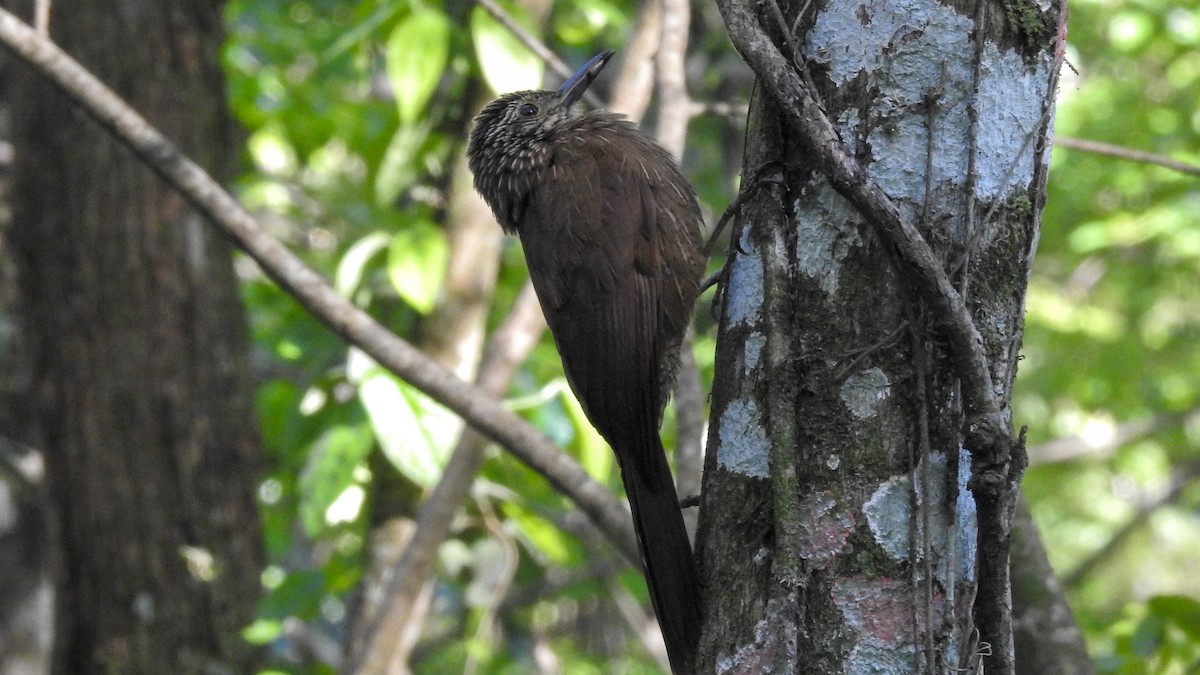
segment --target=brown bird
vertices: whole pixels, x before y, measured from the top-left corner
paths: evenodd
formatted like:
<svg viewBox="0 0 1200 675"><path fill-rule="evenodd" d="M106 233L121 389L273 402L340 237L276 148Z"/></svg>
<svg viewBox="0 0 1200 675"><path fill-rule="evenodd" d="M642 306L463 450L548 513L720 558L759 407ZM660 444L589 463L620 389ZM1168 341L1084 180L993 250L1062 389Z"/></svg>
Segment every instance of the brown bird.
<svg viewBox="0 0 1200 675"><path fill-rule="evenodd" d="M571 108L614 53L606 50L595 56L557 91L524 91L507 94L486 105L476 118L467 151L475 185L506 232L520 236L533 284L562 360L566 376L590 421L615 451L631 508L651 598L661 626L674 673L692 674L701 621L699 579L659 431L663 410L673 387L682 339L689 323L705 263L699 229L702 219L695 194L669 154L622 116L602 111L574 112Z"/></svg>

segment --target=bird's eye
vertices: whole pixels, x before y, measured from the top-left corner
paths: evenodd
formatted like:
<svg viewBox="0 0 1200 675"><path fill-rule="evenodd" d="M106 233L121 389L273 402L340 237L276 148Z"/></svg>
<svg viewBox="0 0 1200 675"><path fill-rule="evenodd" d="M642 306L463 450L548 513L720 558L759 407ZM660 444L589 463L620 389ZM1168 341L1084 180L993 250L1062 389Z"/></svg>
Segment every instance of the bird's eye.
<svg viewBox="0 0 1200 675"><path fill-rule="evenodd" d="M533 116L537 114L538 110L537 106L530 103L526 103L521 105L518 111L522 117L529 117Z"/></svg>

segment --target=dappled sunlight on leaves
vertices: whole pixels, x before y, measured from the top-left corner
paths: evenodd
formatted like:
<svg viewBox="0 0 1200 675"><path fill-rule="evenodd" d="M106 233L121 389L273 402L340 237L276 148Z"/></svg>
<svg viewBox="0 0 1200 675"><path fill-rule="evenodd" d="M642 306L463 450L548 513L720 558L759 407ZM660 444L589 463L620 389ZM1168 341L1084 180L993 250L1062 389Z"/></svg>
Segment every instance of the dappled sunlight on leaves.
<svg viewBox="0 0 1200 675"><path fill-rule="evenodd" d="M1182 672L1182 664L1195 662L1200 639L1151 610L1156 593L1200 597L1194 552L1200 548L1200 520L1195 516L1200 490L1171 491L1176 481L1197 482L1186 467L1200 458L1194 419L1182 414L1200 405L1200 179L1166 169L1058 147L1054 154L1043 234L1030 289L1023 364L1017 386L1015 421L1029 424L1032 443L1098 433L1097 419L1114 434L1128 424L1147 424L1145 437L1119 448L1088 451L1073 459L1031 468L1025 486L1056 568L1065 574L1085 564L1092 565L1071 589L1077 615L1106 673ZM1129 147L1196 164L1200 159L1200 52L1200 7L1194 2L1170 4L1082 0L1071 4L1069 60L1078 74L1064 73L1056 133ZM1131 522L1136 523L1113 549L1105 548Z"/></svg>

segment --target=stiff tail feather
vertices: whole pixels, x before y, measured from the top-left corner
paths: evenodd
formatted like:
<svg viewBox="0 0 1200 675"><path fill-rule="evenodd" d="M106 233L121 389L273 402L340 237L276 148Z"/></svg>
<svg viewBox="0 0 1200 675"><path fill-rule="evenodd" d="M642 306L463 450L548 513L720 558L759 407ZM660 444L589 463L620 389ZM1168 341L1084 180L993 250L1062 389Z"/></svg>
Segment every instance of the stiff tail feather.
<svg viewBox="0 0 1200 675"><path fill-rule="evenodd" d="M643 462L623 462L622 475L631 508L651 600L661 628L672 670L677 675L692 675L702 620L699 577L673 481L659 437L654 432L652 441L636 455L662 465L653 467L647 476Z"/></svg>

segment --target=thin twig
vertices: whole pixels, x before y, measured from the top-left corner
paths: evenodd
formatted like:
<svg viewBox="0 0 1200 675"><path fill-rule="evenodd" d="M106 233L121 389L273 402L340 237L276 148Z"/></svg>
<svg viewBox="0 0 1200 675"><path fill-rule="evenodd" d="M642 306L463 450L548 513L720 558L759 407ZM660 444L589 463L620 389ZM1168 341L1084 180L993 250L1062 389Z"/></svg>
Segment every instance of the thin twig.
<svg viewBox="0 0 1200 675"><path fill-rule="evenodd" d="M799 67L805 67L803 56L799 48L794 39L794 31L790 29L782 12L776 0L772 0L764 3L775 22L782 37L791 55L792 61ZM801 18L797 16L797 22Z"/></svg>
<svg viewBox="0 0 1200 675"><path fill-rule="evenodd" d="M1099 441L1088 439L1082 434L1052 440L1028 449L1032 466L1071 461L1082 458L1101 459L1110 455L1119 448L1167 429L1179 427L1193 419L1200 417L1200 406L1183 412L1167 413L1121 423L1114 426L1111 435Z"/></svg>
<svg viewBox="0 0 1200 675"><path fill-rule="evenodd" d="M691 101L689 116L694 117L707 115L730 118L731 120L744 122L748 114L748 102L742 101L727 101L701 102Z"/></svg>
<svg viewBox="0 0 1200 675"><path fill-rule="evenodd" d="M1134 149L1093 140L1070 137L1057 137L1054 141L1055 146L1103 155L1134 162L1152 164L1183 173L1190 176L1200 177L1200 166L1163 156Z"/></svg>
<svg viewBox="0 0 1200 675"><path fill-rule="evenodd" d="M962 282L961 291L965 297L969 292L970 275L966 273L977 235L985 230L985 223L976 223L977 201L975 197L978 172L979 103L987 32L983 30L987 2L978 2L974 19L974 34L972 56L972 81L971 92L967 102L967 111L969 127L968 134L967 172L964 190L966 197L966 210L964 228L966 236L960 260L951 272L952 278L961 275ZM943 76L946 67L943 63Z"/></svg>
<svg viewBox="0 0 1200 675"><path fill-rule="evenodd" d="M475 640L486 644L493 640L497 618L505 598L511 590L520 560L519 552L511 532L507 531L502 521L497 516L488 498L476 499L485 529L491 534L491 539L499 543L503 551L503 559L500 573L491 579L493 584L486 602L480 607L474 636ZM480 665L476 650L468 650L467 660L463 668L463 675L474 675L479 669ZM490 560L483 564L493 567L495 563Z"/></svg>
<svg viewBox="0 0 1200 675"><path fill-rule="evenodd" d="M767 0L764 4L774 19L787 47L792 55L792 61L808 89L809 93L820 108L824 110L824 104L806 63L803 53L794 39L795 30L799 25L808 6L807 2L801 9L791 29L787 24L777 0Z"/></svg>
<svg viewBox="0 0 1200 675"><path fill-rule="evenodd" d="M530 51L541 59L565 80L573 74L573 70L553 53L544 43L524 29L512 16L492 0L476 0L477 4L500 23ZM597 94L589 90L584 93L583 97L592 107L600 107L603 103Z"/></svg>
<svg viewBox="0 0 1200 675"><path fill-rule="evenodd" d="M49 38L51 7L51 0L36 0L34 10L34 29L42 36Z"/></svg>
<svg viewBox="0 0 1200 675"><path fill-rule="evenodd" d="M929 423L930 402L925 380L929 369L926 341L922 331L913 330L912 339L917 374L916 387L916 399L919 403L918 421L919 439L918 465L914 469L914 486L916 473L919 466L922 488L917 492L922 534L921 543L924 572L923 587L924 594L920 600L922 611L925 662L923 672L932 673L939 672L941 664L937 662L937 652L934 647L933 606L933 586L935 582L935 572L932 551L932 511L942 505L934 503L930 464L932 457Z"/></svg>
<svg viewBox="0 0 1200 675"><path fill-rule="evenodd" d="M573 73L569 66L535 36L527 31L509 14L492 0L476 0L477 4L500 23L528 49L542 60L564 79L570 77Z"/></svg>
<svg viewBox="0 0 1200 675"><path fill-rule="evenodd" d="M924 596L921 600L924 626L923 641L925 660L923 672L934 673L940 670L940 664L936 662L937 653L933 646L934 633L932 613L935 571L931 553L931 514L933 507L930 467L932 455L929 424L930 403L926 379L929 368L925 327L910 317L913 324L921 328L911 331L916 373L916 399L919 403L918 427L920 450L918 458L919 464L914 467L914 477L919 465L921 472L922 492L914 489L922 521L922 557L925 575L923 581ZM922 227L931 228L930 218L932 210L934 154L937 106L943 95L946 70L943 63L939 85L924 96L924 111L926 118L926 151L924 173L924 190L921 217ZM969 173L974 171L973 158L969 163ZM971 148L973 153L974 144L972 136ZM964 281L964 296L967 286ZM968 183L972 181L969 174Z"/></svg>
<svg viewBox="0 0 1200 675"><path fill-rule="evenodd" d="M748 183L744 183L742 188L721 216L706 240L702 250L706 256L711 255L712 247L731 219L736 216L748 201L757 195L760 189L769 182L777 185L780 180L768 181L766 175L768 171L780 172L783 166L780 162L771 161L757 168ZM703 287L707 288L708 283Z"/></svg>

